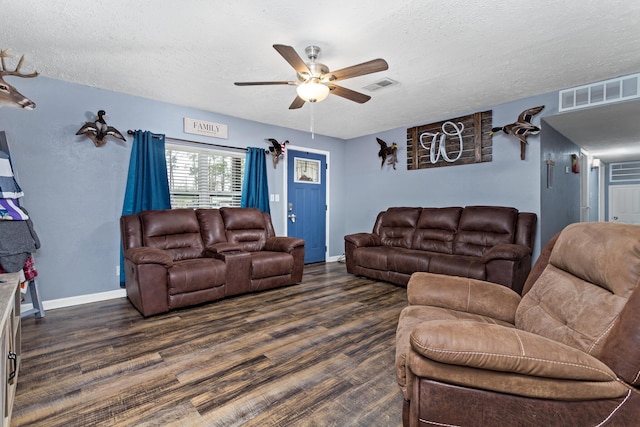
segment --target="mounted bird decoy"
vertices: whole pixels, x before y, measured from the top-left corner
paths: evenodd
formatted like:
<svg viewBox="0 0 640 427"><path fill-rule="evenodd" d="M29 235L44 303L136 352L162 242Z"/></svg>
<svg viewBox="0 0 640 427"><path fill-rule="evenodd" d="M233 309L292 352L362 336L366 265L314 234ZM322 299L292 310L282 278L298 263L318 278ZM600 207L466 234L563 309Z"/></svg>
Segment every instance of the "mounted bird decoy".
<svg viewBox="0 0 640 427"><path fill-rule="evenodd" d="M126 139L120 131L113 127L108 125L104 119L106 112L103 110L99 110L95 122L86 122L76 133L76 135L81 135L83 134L89 137L98 148L106 143L106 138L108 135L126 142Z"/></svg>
<svg viewBox="0 0 640 427"><path fill-rule="evenodd" d="M388 164L392 165L394 170L396 169L397 155L396 156L398 146L395 142L390 146L383 140L379 138L375 138L380 146L380 149L377 156L381 158L381 169L384 165L386 160Z"/></svg>
<svg viewBox="0 0 640 427"><path fill-rule="evenodd" d="M532 124L530 120L544 109L544 105L532 108L531 108L524 111L519 115L517 121L513 123L500 127L493 127L489 134L490 136L497 132L502 130L505 134L514 136L520 140L521 148L521 160L525 160L527 140L528 135L536 135L540 133L540 127Z"/></svg>
<svg viewBox="0 0 640 427"><path fill-rule="evenodd" d="M265 140L272 145L269 148L269 152L271 153L273 160L273 165L275 169L280 159L284 154L285 152L285 145L290 142L287 140L281 144L276 140L272 138L266 138Z"/></svg>

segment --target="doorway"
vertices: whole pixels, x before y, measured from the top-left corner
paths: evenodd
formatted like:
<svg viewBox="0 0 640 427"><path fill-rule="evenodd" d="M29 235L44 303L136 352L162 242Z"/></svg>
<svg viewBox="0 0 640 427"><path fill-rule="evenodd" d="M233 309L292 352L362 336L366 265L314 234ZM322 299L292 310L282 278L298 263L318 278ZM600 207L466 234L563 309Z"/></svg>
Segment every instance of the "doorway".
<svg viewBox="0 0 640 427"><path fill-rule="evenodd" d="M327 182L328 178L327 169L327 153L308 150L288 149L287 154L287 177L286 181L287 189L286 214L287 236L305 239L305 264L320 262L326 261L327 247L327 221L328 215L327 192Z"/></svg>
<svg viewBox="0 0 640 427"><path fill-rule="evenodd" d="M609 185L609 216L608 220L611 222L616 222L634 224L640 224L640 185Z"/></svg>

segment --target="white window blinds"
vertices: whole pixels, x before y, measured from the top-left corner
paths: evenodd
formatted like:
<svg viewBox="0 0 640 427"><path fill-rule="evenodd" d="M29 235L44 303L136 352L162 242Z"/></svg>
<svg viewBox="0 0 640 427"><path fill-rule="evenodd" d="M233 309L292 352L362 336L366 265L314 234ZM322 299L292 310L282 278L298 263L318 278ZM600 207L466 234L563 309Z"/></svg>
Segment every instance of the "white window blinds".
<svg viewBox="0 0 640 427"><path fill-rule="evenodd" d="M215 208L227 206L232 207L239 207L241 202L241 195L246 153L237 153L211 148L204 148L187 145L166 143L165 150L171 202L172 208Z"/></svg>

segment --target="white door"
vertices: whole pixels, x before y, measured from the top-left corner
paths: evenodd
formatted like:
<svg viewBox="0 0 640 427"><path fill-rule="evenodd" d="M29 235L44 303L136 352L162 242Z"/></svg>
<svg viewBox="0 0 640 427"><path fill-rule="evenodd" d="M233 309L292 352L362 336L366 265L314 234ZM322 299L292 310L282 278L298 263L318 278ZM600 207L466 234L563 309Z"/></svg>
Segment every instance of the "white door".
<svg viewBox="0 0 640 427"><path fill-rule="evenodd" d="M640 224L640 185L615 185L609 187L609 222L615 222L635 224Z"/></svg>

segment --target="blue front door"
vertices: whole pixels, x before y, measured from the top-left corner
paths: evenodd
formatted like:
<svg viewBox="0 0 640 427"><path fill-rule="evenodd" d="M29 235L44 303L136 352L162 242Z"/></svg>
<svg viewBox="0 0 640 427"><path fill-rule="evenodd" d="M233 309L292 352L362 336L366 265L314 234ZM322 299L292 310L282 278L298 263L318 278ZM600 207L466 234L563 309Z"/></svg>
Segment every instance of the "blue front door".
<svg viewBox="0 0 640 427"><path fill-rule="evenodd" d="M291 150L287 150L287 157L288 172L287 211L288 236L301 238L305 240L305 264L325 261L326 247L326 157L321 154Z"/></svg>

